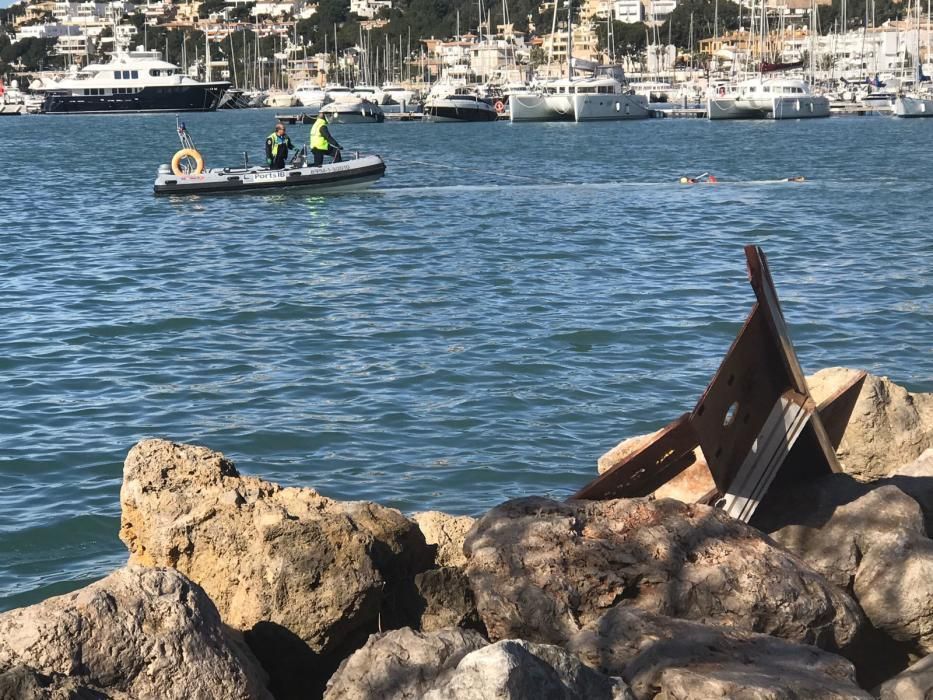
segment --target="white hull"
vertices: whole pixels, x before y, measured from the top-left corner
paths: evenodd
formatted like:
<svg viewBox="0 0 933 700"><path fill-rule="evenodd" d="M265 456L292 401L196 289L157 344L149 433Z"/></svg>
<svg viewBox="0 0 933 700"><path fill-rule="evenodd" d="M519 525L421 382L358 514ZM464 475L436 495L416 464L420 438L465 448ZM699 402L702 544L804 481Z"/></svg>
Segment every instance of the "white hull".
<svg viewBox="0 0 933 700"><path fill-rule="evenodd" d="M797 96L778 96L753 100L729 97L716 97L707 99L707 108L708 118L712 120L741 119L788 119L821 118L830 116L830 103L827 97L815 95L801 95Z"/></svg>
<svg viewBox="0 0 933 700"><path fill-rule="evenodd" d="M901 117L933 117L933 98L924 98L904 95L895 99L894 106L894 116Z"/></svg>
<svg viewBox="0 0 933 700"><path fill-rule="evenodd" d="M577 122L590 121L612 121L638 119L645 119L649 117L647 97L643 95L619 94L574 94L573 99L574 118Z"/></svg>
<svg viewBox="0 0 933 700"><path fill-rule="evenodd" d="M319 111L327 116L327 119L333 123L338 124L379 123L384 122L384 114L380 107L372 103L360 101L356 103L349 102L331 103Z"/></svg>
<svg viewBox="0 0 933 700"><path fill-rule="evenodd" d="M295 106L296 101L293 95L286 93L274 93L266 96L265 101L265 106L278 108Z"/></svg>
<svg viewBox="0 0 933 700"><path fill-rule="evenodd" d="M509 99L510 118L512 122L521 121L571 121L575 119L573 103L570 95L549 95L534 93L513 93Z"/></svg>

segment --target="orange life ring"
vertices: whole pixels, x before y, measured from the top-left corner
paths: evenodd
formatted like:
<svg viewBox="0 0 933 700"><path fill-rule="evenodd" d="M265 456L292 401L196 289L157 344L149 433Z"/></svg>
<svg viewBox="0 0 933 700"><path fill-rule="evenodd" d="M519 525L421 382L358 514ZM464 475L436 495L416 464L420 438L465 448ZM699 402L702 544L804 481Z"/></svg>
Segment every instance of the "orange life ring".
<svg viewBox="0 0 933 700"><path fill-rule="evenodd" d="M498 100L494 105L494 107L497 113L503 113L505 109L505 107L504 103L500 100Z"/></svg>
<svg viewBox="0 0 933 700"><path fill-rule="evenodd" d="M175 153L171 162L171 168L173 173L178 176L193 174L201 174L204 169L204 163L201 155L196 149L182 149ZM194 160L195 166L193 170L186 171L181 168L181 161L185 159L189 159Z"/></svg>

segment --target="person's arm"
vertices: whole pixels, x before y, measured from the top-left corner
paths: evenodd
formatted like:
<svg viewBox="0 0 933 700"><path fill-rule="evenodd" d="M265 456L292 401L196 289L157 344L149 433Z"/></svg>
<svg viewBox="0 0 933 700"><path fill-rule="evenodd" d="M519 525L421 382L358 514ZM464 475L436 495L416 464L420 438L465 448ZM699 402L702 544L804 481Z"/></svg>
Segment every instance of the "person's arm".
<svg viewBox="0 0 933 700"><path fill-rule="evenodd" d="M327 125L321 127L320 133L325 137L329 144L335 148L342 149L342 148L332 136L329 131Z"/></svg>
<svg viewBox="0 0 933 700"><path fill-rule="evenodd" d="M285 140L286 151L287 150L294 150L295 148L292 143L289 136L286 135Z"/></svg>

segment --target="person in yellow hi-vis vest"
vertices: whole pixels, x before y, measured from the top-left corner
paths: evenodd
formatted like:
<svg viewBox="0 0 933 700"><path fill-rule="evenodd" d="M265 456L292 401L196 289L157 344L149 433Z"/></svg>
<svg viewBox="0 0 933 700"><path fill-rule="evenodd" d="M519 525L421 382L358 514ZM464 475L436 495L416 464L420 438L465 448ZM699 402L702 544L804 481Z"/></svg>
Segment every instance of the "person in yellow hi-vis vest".
<svg viewBox="0 0 933 700"><path fill-rule="evenodd" d="M317 118L312 126L310 134L310 144L313 157L313 166L317 167L321 166L325 155L329 155L333 156L333 163L341 162L341 147L331 135L327 127L327 120L325 114L319 114Z"/></svg>
<svg viewBox="0 0 933 700"><path fill-rule="evenodd" d="M291 141L286 132L285 126L281 122L276 124L274 132L265 141L266 163L269 168L273 170L282 170L285 166L285 161L289 150L295 149Z"/></svg>

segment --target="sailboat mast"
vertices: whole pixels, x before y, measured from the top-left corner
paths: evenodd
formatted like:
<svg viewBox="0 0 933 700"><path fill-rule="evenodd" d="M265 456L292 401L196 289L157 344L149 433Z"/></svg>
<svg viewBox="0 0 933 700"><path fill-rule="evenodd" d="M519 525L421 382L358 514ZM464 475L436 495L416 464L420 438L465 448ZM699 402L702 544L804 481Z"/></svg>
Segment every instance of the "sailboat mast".
<svg viewBox="0 0 933 700"><path fill-rule="evenodd" d="M572 0L568 0L567 4L568 10L568 20L567 24L568 28L567 39L567 76L568 80L572 79Z"/></svg>

